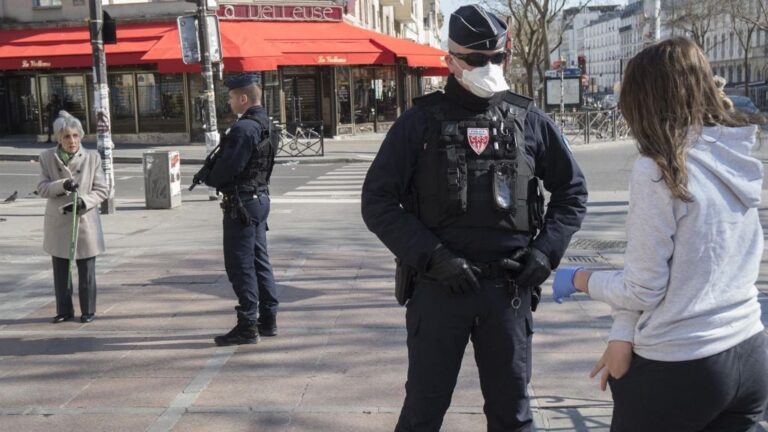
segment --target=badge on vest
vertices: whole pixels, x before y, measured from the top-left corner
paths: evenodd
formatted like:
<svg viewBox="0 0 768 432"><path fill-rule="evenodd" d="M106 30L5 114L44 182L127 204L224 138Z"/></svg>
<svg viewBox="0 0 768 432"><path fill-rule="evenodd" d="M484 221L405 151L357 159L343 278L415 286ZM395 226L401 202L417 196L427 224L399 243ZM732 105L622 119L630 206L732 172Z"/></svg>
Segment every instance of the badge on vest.
<svg viewBox="0 0 768 432"><path fill-rule="evenodd" d="M490 139L489 129L485 128L467 128L467 133L468 141L470 146L478 155L482 154L485 149L489 143Z"/></svg>

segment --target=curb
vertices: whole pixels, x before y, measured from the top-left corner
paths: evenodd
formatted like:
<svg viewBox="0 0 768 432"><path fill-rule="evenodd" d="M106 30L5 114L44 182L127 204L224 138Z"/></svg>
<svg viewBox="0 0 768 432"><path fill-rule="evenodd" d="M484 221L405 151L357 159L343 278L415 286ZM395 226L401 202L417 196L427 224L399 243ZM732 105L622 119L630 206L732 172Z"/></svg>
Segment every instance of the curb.
<svg viewBox="0 0 768 432"><path fill-rule="evenodd" d="M275 165L296 164L327 163L346 163L371 162L372 159L361 157L335 157L313 156L302 158L279 157L275 159ZM39 155L19 154L0 154L0 161L17 161L28 162L30 161L37 162ZM143 164L143 157L126 156L113 156L113 163L118 164ZM189 165L203 165L205 158L182 158L182 163Z"/></svg>

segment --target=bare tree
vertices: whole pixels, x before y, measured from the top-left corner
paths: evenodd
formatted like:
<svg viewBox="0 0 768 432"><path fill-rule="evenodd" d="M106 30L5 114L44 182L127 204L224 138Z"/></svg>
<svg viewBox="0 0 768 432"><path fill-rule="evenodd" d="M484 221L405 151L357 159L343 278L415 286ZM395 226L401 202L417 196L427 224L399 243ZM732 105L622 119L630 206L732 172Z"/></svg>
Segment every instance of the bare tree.
<svg viewBox="0 0 768 432"><path fill-rule="evenodd" d="M750 51L752 47L753 37L758 29L758 25L754 20L758 7L752 0L728 0L729 7L730 11L729 15L739 43L743 51L744 89L745 96L749 97L750 65ZM756 3L762 3L762 0L757 0Z"/></svg>
<svg viewBox="0 0 768 432"><path fill-rule="evenodd" d="M543 82L545 72L549 67L550 54L562 44L563 34L573 16L555 28L556 21L560 18L563 10L568 0L497 0L493 8L495 13L509 18L508 22L511 28L512 48L512 54L516 61L525 71L525 80L524 93L532 97L535 95L534 78L534 72L538 76L539 82ZM549 41L553 41L554 48ZM581 7L586 7L586 2Z"/></svg>
<svg viewBox="0 0 768 432"><path fill-rule="evenodd" d="M718 44L717 40L707 46L707 35L714 30L716 19L726 12L724 5L728 3L721 0L663 0L663 9L667 16L666 24L674 31L678 30L698 44L705 52L715 48Z"/></svg>

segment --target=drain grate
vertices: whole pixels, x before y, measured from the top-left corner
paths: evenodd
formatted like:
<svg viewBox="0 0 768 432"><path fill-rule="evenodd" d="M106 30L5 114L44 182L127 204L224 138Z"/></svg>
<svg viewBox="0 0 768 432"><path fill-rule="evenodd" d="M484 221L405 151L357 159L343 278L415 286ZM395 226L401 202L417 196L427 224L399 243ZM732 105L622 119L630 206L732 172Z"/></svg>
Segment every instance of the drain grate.
<svg viewBox="0 0 768 432"><path fill-rule="evenodd" d="M625 249L627 244L626 240L609 240L587 239L575 239L569 244L569 249L590 250L620 249Z"/></svg>
<svg viewBox="0 0 768 432"><path fill-rule="evenodd" d="M564 258L569 262L586 263L605 263L605 260L600 257L596 256L568 256Z"/></svg>

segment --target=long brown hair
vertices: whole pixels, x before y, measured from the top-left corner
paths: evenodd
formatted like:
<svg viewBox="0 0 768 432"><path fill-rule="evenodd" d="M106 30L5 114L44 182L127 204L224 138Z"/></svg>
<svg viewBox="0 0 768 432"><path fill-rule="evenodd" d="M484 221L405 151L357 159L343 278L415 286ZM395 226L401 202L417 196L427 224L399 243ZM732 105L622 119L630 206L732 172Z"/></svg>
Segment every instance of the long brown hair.
<svg viewBox="0 0 768 432"><path fill-rule="evenodd" d="M700 48L692 41L684 37L674 37L645 48L628 62L621 88L619 107L637 141L640 154L652 158L660 168L662 178L674 197L690 202L693 198L687 187L688 179L686 167L686 136L690 127L723 125L730 127L743 126L750 123L746 117L728 110L716 87L708 60Z"/></svg>

